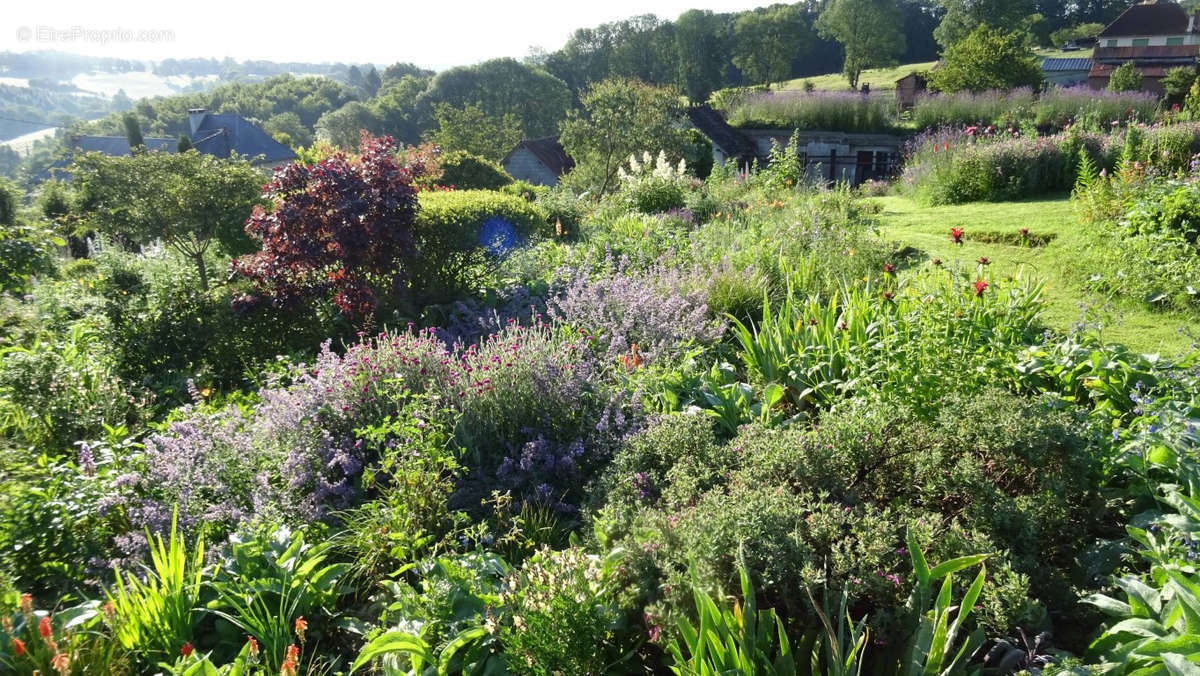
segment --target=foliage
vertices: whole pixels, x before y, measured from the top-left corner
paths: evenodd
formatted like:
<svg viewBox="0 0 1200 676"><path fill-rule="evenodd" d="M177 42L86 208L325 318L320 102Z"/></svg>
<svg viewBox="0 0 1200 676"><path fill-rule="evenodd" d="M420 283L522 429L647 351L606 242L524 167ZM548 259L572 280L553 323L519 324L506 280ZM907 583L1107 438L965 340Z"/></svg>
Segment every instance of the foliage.
<svg viewBox="0 0 1200 676"><path fill-rule="evenodd" d="M785 79L790 72L792 62L801 57L810 49L813 38L811 29L803 19L799 6L779 5L742 13L733 24L732 63L740 69L748 82L755 84L767 84Z"/></svg>
<svg viewBox="0 0 1200 676"><path fill-rule="evenodd" d="M629 203L632 209L642 213L661 213L676 209L682 209L685 205L685 196L691 180L686 172L686 163L682 159L674 166L669 162L664 151L660 151L656 159L647 151L642 154L640 161L636 154L630 155L628 172L624 167L618 167L618 177L620 181L619 195Z"/></svg>
<svg viewBox="0 0 1200 676"><path fill-rule="evenodd" d="M1142 89L1143 77L1141 73L1134 65L1132 61L1121 63L1110 75L1107 87L1110 91L1122 92L1125 91L1138 91Z"/></svg>
<svg viewBox="0 0 1200 676"><path fill-rule="evenodd" d="M469 104L460 109L441 102L435 108L437 128L430 137L432 141L448 151L459 151L495 162L499 161L525 137L519 120L511 111L499 119L488 116L479 105ZM488 187L492 186L460 184L449 180L449 184L461 187Z"/></svg>
<svg viewBox="0 0 1200 676"><path fill-rule="evenodd" d="M499 190L514 180L494 161L481 156L459 151L453 151L442 156L440 160L442 172L440 184L463 190Z"/></svg>
<svg viewBox="0 0 1200 676"><path fill-rule="evenodd" d="M27 291L34 276L53 274L56 269L52 258L55 246L64 246L67 242L40 227L23 225L0 226L0 291L20 294Z"/></svg>
<svg viewBox="0 0 1200 676"><path fill-rule="evenodd" d="M787 91L766 93L748 96L729 113L729 123L736 127L766 127L784 129L800 129L874 133L891 131L895 126L892 97L880 94L866 95L853 92L814 92Z"/></svg>
<svg viewBox="0 0 1200 676"><path fill-rule="evenodd" d="M488 190L456 190L445 192L422 192L418 201L419 210L413 224L413 232L421 255L409 265L414 296L420 303L447 302L462 293L476 290L486 277L488 271L512 251L545 234L547 229L546 216L538 207L519 197Z"/></svg>
<svg viewBox="0 0 1200 676"><path fill-rule="evenodd" d="M857 89L859 77L863 70L895 64L895 58L906 49L903 22L898 6L879 0L838 0L827 5L813 26L823 38L831 38L842 44L845 54L842 68L851 89Z"/></svg>
<svg viewBox="0 0 1200 676"><path fill-rule="evenodd" d="M359 160L355 161L340 153L316 165L291 164L277 171L263 194L272 204L271 212L257 206L247 222L246 231L261 242L261 251L234 261L233 270L255 283L255 295L243 297L235 302L246 311L266 301L278 307L292 308L308 300L333 295L333 302L347 317L360 318L375 310L381 298L406 297L407 263L416 255L412 225L416 210L416 196L412 186L414 171L397 163L391 152L393 141L388 137L374 139L364 135Z"/></svg>
<svg viewBox="0 0 1200 676"><path fill-rule="evenodd" d="M560 141L568 155L575 160L576 166L564 180L576 187L604 194L616 188L619 168L632 153L665 151L670 159L680 157L686 142L684 135L675 123L680 107L679 96L671 89L652 86L635 80L609 79L594 85L581 95L582 111L571 111L560 127Z"/></svg>
<svg viewBox="0 0 1200 676"><path fill-rule="evenodd" d="M250 250L240 227L259 202L257 193L263 181L260 173L245 160L223 160L198 152L169 153L149 152L125 157L111 157L96 153L87 153L77 157L70 170L80 197L80 206L90 227L114 237L127 237L143 245L159 238L186 257L196 266L201 290L208 289L207 253L215 242L227 253L236 254Z"/></svg>
<svg viewBox="0 0 1200 676"><path fill-rule="evenodd" d="M1026 36L1017 31L1007 32L983 24L971 31L967 37L948 46L945 51L942 66L930 72L929 87L937 91L946 92L970 91L975 92L996 89L1008 89L1025 86L1036 88L1042 83L1041 68L1031 53Z"/></svg>

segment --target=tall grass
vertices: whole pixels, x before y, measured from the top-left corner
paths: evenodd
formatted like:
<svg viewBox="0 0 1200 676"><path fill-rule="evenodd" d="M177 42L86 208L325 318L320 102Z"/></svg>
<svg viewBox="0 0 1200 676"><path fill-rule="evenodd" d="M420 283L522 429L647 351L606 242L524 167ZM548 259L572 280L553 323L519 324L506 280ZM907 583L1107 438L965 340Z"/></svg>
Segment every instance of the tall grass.
<svg viewBox="0 0 1200 676"><path fill-rule="evenodd" d="M1099 128L1111 125L1113 121L1150 123L1154 120L1158 109L1158 99L1154 94L1146 92L1113 92L1105 90L1093 90L1084 85L1068 88L1052 88L1040 96L1034 106L1034 121L1040 129L1063 129L1072 124L1081 123L1088 127Z"/></svg>
<svg viewBox="0 0 1200 676"><path fill-rule="evenodd" d="M730 111L729 121L732 126L823 130L849 132L889 132L896 128L894 97L889 94L866 95L853 92L815 92L785 91L760 93L749 96Z"/></svg>
<svg viewBox="0 0 1200 676"><path fill-rule="evenodd" d="M913 122L920 130L944 126L993 125L1003 127L1018 125L1023 121L1031 118L1036 99L1032 90L1026 86L1009 92L999 91L990 91L978 93L930 94L919 96L912 111Z"/></svg>
<svg viewBox="0 0 1200 676"><path fill-rule="evenodd" d="M1001 128L1016 128L1031 123L1044 131L1059 131L1080 123L1091 129L1107 129L1115 121L1124 124L1132 122L1148 123L1154 121L1158 108L1157 96L1143 92L1112 92L1079 86L1068 88L1053 87L1037 96L1028 88L1005 91L994 90L978 93L930 94L919 97L912 112L913 123L919 130L945 126L989 125Z"/></svg>

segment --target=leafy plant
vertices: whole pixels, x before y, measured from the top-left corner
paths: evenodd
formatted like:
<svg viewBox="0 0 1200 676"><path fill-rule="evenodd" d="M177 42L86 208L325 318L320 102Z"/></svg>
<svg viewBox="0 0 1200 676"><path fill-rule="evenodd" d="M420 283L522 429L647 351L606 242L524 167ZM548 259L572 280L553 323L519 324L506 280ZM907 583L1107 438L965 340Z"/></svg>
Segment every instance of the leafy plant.
<svg viewBox="0 0 1200 676"><path fill-rule="evenodd" d="M980 564L991 555L984 554L960 557L945 561L932 567L928 565L911 530L907 541L916 580L910 598L909 607L920 614L916 630L908 641L908 651L901 668L905 676L927 676L956 673L964 668L982 646L985 639L983 631L978 629L971 633L959 644L958 640L981 592L986 578L986 570L983 565L958 605L952 602L952 577L955 572ZM932 595L934 585L940 579L942 583L936 597Z"/></svg>

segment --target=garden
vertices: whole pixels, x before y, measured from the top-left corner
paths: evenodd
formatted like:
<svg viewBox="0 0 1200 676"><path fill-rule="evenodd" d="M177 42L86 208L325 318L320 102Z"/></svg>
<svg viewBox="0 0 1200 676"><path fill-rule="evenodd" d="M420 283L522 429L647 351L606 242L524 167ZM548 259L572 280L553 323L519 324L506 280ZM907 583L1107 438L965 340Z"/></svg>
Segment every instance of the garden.
<svg viewBox="0 0 1200 676"><path fill-rule="evenodd" d="M250 164L187 153L77 158L70 183L46 183L32 202L5 190L0 312L7 343L0 356L0 671L19 674L960 674L1192 674L1200 657L1200 463L1200 296L1198 138L1194 124L1147 126L1125 117L1116 130L1039 135L1028 126L933 130L915 141L895 197L810 181L798 160L745 171L718 165L702 180L677 155L637 153L594 175L610 189L584 193L514 181L490 161L365 135L357 152L315 147L265 181ZM1189 330L1159 354L1109 341L1098 323L1065 319L1063 293L1023 253L1062 244L1059 230L1035 220L1016 228L954 222L898 227L898 198L929 206L1030 198L1047 189L1073 193L1061 219L1081 226L1053 271L1083 298L1102 297Z"/></svg>

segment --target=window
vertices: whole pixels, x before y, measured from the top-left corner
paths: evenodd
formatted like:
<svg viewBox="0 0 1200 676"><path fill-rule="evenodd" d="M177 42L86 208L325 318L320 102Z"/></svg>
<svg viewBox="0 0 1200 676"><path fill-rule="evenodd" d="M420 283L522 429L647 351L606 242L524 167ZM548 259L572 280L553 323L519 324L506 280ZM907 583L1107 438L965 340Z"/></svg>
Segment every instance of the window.
<svg viewBox="0 0 1200 676"><path fill-rule="evenodd" d="M1149 38L1134 38L1131 44L1135 47L1142 47L1149 46Z"/></svg>
<svg viewBox="0 0 1200 676"><path fill-rule="evenodd" d="M1171 46L1176 46L1183 45L1184 38L1182 36L1178 37L1168 37L1166 40L1166 45Z"/></svg>
<svg viewBox="0 0 1200 676"><path fill-rule="evenodd" d="M1113 39L1109 39L1106 43L1106 47L1117 47L1117 40Z"/></svg>

